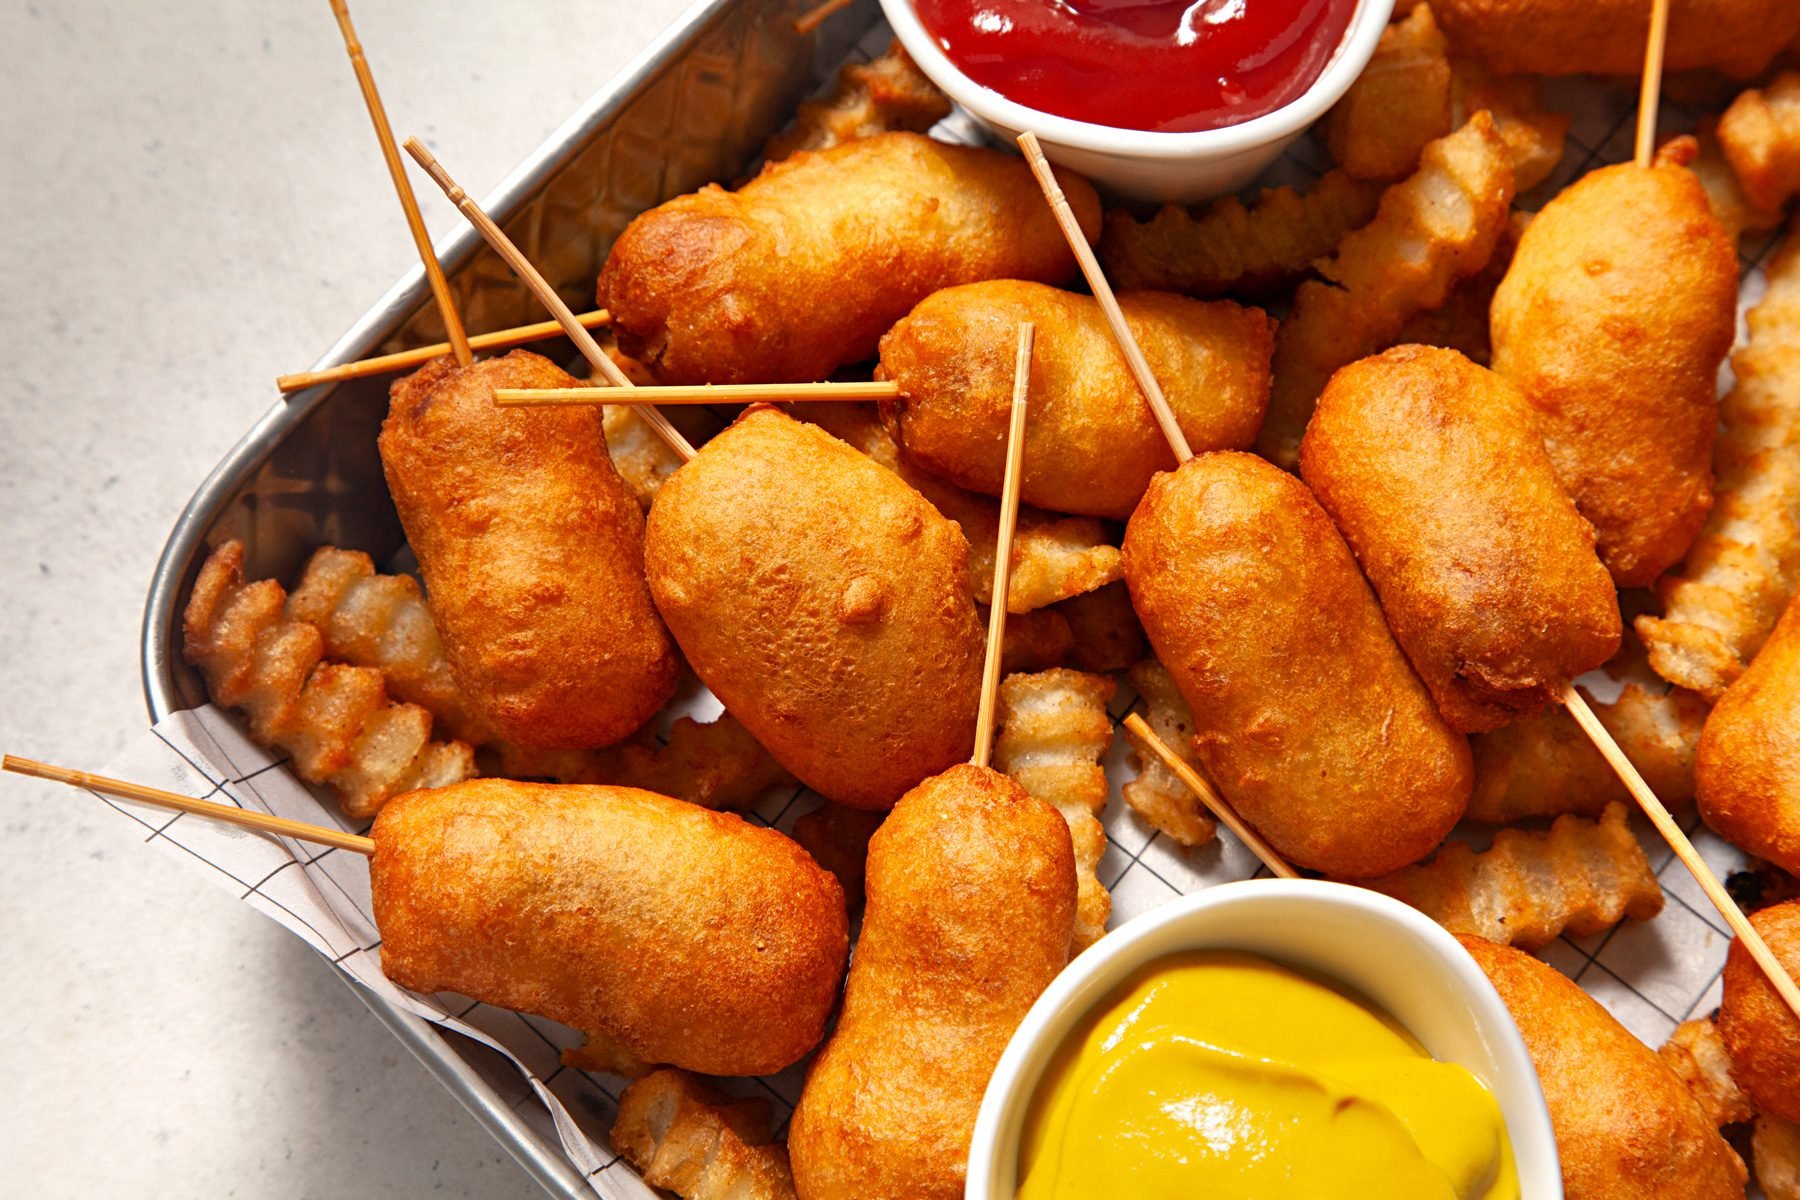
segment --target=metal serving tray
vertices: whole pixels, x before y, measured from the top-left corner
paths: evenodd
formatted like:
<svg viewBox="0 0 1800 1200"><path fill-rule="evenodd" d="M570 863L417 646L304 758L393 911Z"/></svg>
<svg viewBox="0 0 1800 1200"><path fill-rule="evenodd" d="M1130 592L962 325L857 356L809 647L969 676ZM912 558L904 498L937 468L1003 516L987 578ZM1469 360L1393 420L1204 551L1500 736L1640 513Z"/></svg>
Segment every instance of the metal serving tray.
<svg viewBox="0 0 1800 1200"><path fill-rule="evenodd" d="M875 0L860 0L807 38L794 33L791 22L815 0L700 0L514 170L484 204L577 312L591 307L595 277L615 237L636 213L711 181L735 179L791 116L797 101L828 78L881 19ZM402 533L384 481L375 443L391 380L383 377L315 388L275 402L207 478L184 509L163 551L150 585L142 631L142 672L152 721L205 702L204 684L179 655L180 616L206 550L230 537L244 541L247 576L293 579L314 547L325 544L359 549L386 563L402 548ZM575 1200L595 1195L551 1133L496 1088L500 1061L483 1047L453 1036L352 983L352 990L551 1194ZM463 226L437 248L470 333L542 320L542 310L471 227ZM388 290L315 365L321 368L443 339L420 267L415 267ZM538 348L562 362L574 355L567 341Z"/></svg>

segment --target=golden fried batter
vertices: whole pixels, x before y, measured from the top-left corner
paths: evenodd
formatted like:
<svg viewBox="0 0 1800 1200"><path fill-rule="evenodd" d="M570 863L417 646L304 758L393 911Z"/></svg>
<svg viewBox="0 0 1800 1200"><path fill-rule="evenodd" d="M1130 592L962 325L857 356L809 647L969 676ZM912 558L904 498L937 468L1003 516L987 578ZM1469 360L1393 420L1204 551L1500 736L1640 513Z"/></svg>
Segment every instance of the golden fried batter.
<svg viewBox="0 0 1800 1200"><path fill-rule="evenodd" d="M1460 817L1468 799L1472 769L1466 740L1448 728L1391 635L1349 549L1303 483L1248 453L1217 452L1197 456L1172 473L1157 476L1128 527L1123 548L1132 597L1149 639L1193 711L1200 759L1224 798L1288 860L1342 878L1367 878L1400 868L1431 852Z"/></svg>
<svg viewBox="0 0 1800 1200"><path fill-rule="evenodd" d="M790 840L770 829L638 789L475 780L445 788L412 792L387 804L375 823L371 886L385 975L401 986L422 992L451 991L607 1035L638 1060L720 1075L771 1073L794 1063L818 1042L835 999L847 952L847 920L839 884Z"/></svg>
<svg viewBox="0 0 1800 1200"><path fill-rule="evenodd" d="M1464 733L1493 729L1554 703L1572 678L1607 661L1620 646L1621 620L1613 583L1594 553L1594 533L1558 483L1525 399L1505 380L1453 351L1405 345L1340 369L1325 389L1301 445L1300 472L1352 548L1381 601L1389 626L1452 728Z"/></svg>
<svg viewBox="0 0 1800 1200"><path fill-rule="evenodd" d="M1713 829L1751 854L1767 860L1791 874L1800 874L1800 600L1797 596L1745 673L1730 687L1708 717L1699 745L1696 767L1697 798L1701 815ZM1789 1119L1800 1121L1799 1102Z"/></svg>
<svg viewBox="0 0 1800 1200"><path fill-rule="evenodd" d="M1600 555L1620 587L1644 586L1681 559L1699 529L1711 501L1711 451L1718 417L1717 370L1733 339L1738 288L1736 256L1694 175L1681 164L1693 145L1690 140L1646 170L1628 163L1595 169L1551 201L1526 228L1492 307L1493 368L1520 388L1534 406L1557 477L1598 532Z"/></svg>
<svg viewBox="0 0 1800 1200"><path fill-rule="evenodd" d="M1790 1122L1800 1122L1800 1023L1738 940L1732 941L1723 975L1723 996L1717 1022L1721 1036L1731 1056L1733 1076L1759 1111ZM1789 900L1750 915L1751 924L1790 975L1800 975L1800 901Z"/></svg>
<svg viewBox="0 0 1800 1200"><path fill-rule="evenodd" d="M379 443L387 483L420 569L452 673L466 702L496 736L525 747L581 748L618 742L644 723L672 696L678 673L674 645L651 603L643 575L643 515L608 458L599 410L588 408L501 408L492 401L494 388L575 387L574 379L538 355L517 351L464 368L440 358L395 383Z"/></svg>
<svg viewBox="0 0 1800 1200"><path fill-rule="evenodd" d="M902 798L870 843L865 917L837 1029L814 1061L790 1126L787 1143L801 1200L962 1200L973 1125L989 1077L1018 1022L1067 961L1076 905L1076 877L1068 827L1057 812L996 771L963 764L925 781Z"/></svg>
<svg viewBox="0 0 1800 1200"><path fill-rule="evenodd" d="M1056 511L1122 519L1129 516L1155 471L1171 469L1175 460L1096 300L1040 284L1003 279L938 291L918 305L881 340L881 371L899 386L899 397L882 403L883 418L907 458L965 488L998 496L1002 488L1019 324L1029 321L1037 326L1020 494L1023 502ZM1262 311L1225 301L1203 302L1164 292L1127 292L1118 297L1122 310L1191 445L1197 450L1247 448L1254 440L1268 400L1273 323Z"/></svg>
<svg viewBox="0 0 1800 1200"><path fill-rule="evenodd" d="M810 381L823 378L839 366L873 357L880 335L932 291L994 277L1061 282L1075 273L1075 261L1025 162L992 149L948 145L918 134L889 132L774 163L736 193L712 185L638 216L617 239L598 280L599 305L610 309L620 346L666 383ZM1100 207L1091 185L1063 171L1059 182L1091 240L1099 235Z"/></svg>
<svg viewBox="0 0 1800 1200"><path fill-rule="evenodd" d="M1518 1026L1544 1091L1558 1147L1566 1200L1743 1200L1746 1175L1744 1165L1685 1087L1651 1049L1638 1040L1581 988L1546 964L1522 952L1464 936L1459 939L1492 981Z"/></svg>
<svg viewBox="0 0 1800 1200"><path fill-rule="evenodd" d="M886 808L921 779L969 755L984 647L966 574L967 542L921 495L874 461L823 431L769 407L752 408L664 484L647 522L646 565L655 601L697 674L777 760L825 797L859 808Z"/></svg>
<svg viewBox="0 0 1800 1200"><path fill-rule="evenodd" d="M1433 0L1434 10L1456 53L1475 58L1501 73L1639 75L1642 70L1652 5L1635 0ZM1670 0L1666 61L1668 71L1713 67L1741 79L1758 74L1800 30L1800 7L1789 0Z"/></svg>

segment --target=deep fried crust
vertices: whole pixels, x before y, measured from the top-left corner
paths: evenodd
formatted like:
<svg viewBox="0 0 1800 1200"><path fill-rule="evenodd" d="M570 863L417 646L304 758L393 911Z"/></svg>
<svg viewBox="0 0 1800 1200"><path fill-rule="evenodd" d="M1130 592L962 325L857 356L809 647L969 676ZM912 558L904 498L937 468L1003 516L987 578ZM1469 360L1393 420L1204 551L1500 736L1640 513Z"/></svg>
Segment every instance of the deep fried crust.
<svg viewBox="0 0 1800 1200"><path fill-rule="evenodd" d="M1519 387L1534 406L1556 474L1598 533L1601 558L1621 587L1646 585L1680 560L1700 528L1711 502L1711 457L1718 416L1716 373L1734 338L1738 279L1735 253L1693 173L1677 162L1660 160L1651 170L1623 164L1593 170L1549 203L1527 227L1492 304L1493 368Z"/></svg>
<svg viewBox="0 0 1800 1200"><path fill-rule="evenodd" d="M1473 58L1502 73L1639 75L1642 68L1652 6L1636 0L1433 0L1431 7L1456 53ZM1665 67L1671 71L1716 67L1737 78L1746 78L1762 71L1785 44L1800 33L1800 7L1789 0L1671 0Z"/></svg>
<svg viewBox="0 0 1800 1200"><path fill-rule="evenodd" d="M609 1036L638 1060L722 1075L771 1073L793 1063L817 1043L834 1002L847 953L847 922L841 888L799 846L772 830L639 789L476 780L450 787L409 793L385 806L372 831L377 847L370 872L374 910L382 936L382 969L395 983L422 992L449 990Z"/></svg>
<svg viewBox="0 0 1800 1200"><path fill-rule="evenodd" d="M1208 775L1231 804L1289 860L1336 876L1360 879L1398 869L1430 853L1462 814L1470 792L1472 771L1467 740L1447 727L1389 632L1374 596L1340 535L1303 483L1253 455L1220 451L1197 456L1175 472L1157 476L1127 528L1123 551L1132 599L1151 642L1194 712L1196 746Z"/></svg>
<svg viewBox="0 0 1800 1200"><path fill-rule="evenodd" d="M900 801L870 843L865 917L838 1027L812 1066L788 1133L796 1189L803 1200L961 1200L975 1116L991 1072L1018 1022L1067 960L1076 906L1076 874L1068 827L1057 812L996 771L963 764L923 782Z"/></svg>
<svg viewBox="0 0 1800 1200"><path fill-rule="evenodd" d="M1720 1033L1731 1055L1733 1076L1759 1110L1790 1122L1800 1122L1800 1024L1741 944L1733 940L1723 976L1723 996L1717 1021ZM1800 901L1787 901L1751 915L1751 923L1790 975L1800 975Z"/></svg>
<svg viewBox="0 0 1800 1200"><path fill-rule="evenodd" d="M1405 345L1337 371L1321 398L1301 444L1300 473L1351 546L1381 601L1388 624L1451 727L1465 733L1491 730L1554 703L1567 681L1607 661L1620 646L1621 620L1613 583L1594 552L1594 533L1557 481L1524 398L1505 380L1453 351Z"/></svg>
<svg viewBox="0 0 1800 1200"><path fill-rule="evenodd" d="M493 403L494 388L575 386L573 379L544 358L518 350L464 369L442 358L395 383L379 443L386 479L420 570L456 684L486 726L507 741L533 748L582 748L618 742L645 722L672 696L678 671L674 645L653 607L643 575L643 513L608 458L600 412L585 408L502 408Z"/></svg>
<svg viewBox="0 0 1800 1200"><path fill-rule="evenodd" d="M1075 261L1024 160L989 149L948 145L921 135L895 132L863 138L773 164L736 193L712 186L665 203L633 220L614 245L597 283L599 303L610 310L620 346L666 383L804 381L822 379L838 366L873 357L880 335L930 292L957 284L1002 277L1059 283L1075 273ZM1101 211L1094 188L1075 175L1058 173L1062 187L1090 240L1098 237Z"/></svg>
<svg viewBox="0 0 1800 1200"><path fill-rule="evenodd" d="M1748 669L1727 691L1707 719L1700 741L1696 766L1697 797L1702 818L1726 839L1791 873L1800 873L1800 599L1794 600ZM1800 1122L1799 1101L1794 1110L1787 1119Z"/></svg>
<svg viewBox="0 0 1800 1200"><path fill-rule="evenodd" d="M883 403L883 418L909 459L968 489L998 496L1002 489L1019 324L1030 320L1037 328L1020 494L1024 502L1058 512L1126 519L1155 472L1174 468L1175 460L1095 299L1039 284L1002 279L935 292L910 312L881 341L882 373L900 387L899 397ZM1226 301L1204 302L1165 292L1126 292L1118 296L1121 308L1194 451L1247 448L1254 442L1268 401L1274 324L1261 310Z"/></svg>
<svg viewBox="0 0 1800 1200"><path fill-rule="evenodd" d="M1459 939L1494 984L1518 1026L1545 1094L1561 1162L1566 1200L1742 1200L1746 1175L1744 1165L1679 1079L1650 1048L1641 1043L1577 985L1547 965L1519 951L1464 936Z"/></svg>
<svg viewBox="0 0 1800 1200"><path fill-rule="evenodd" d="M646 561L652 593L692 666L721 701L786 768L829 799L860 808L887 808L916 782L968 756L972 742L983 642L966 576L967 543L957 527L890 471L828 434L772 408L752 409L665 483L648 520Z"/></svg>

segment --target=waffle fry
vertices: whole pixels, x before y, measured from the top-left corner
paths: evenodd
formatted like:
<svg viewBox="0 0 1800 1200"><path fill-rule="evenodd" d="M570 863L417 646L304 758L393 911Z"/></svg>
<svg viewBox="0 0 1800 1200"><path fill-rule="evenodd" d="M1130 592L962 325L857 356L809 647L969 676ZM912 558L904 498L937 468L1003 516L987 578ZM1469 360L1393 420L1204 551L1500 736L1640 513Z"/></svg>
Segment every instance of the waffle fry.
<svg viewBox="0 0 1800 1200"><path fill-rule="evenodd" d="M1406 175L1415 168L1424 145L1452 131L1452 74L1448 45L1427 4L1420 4L1384 29L1374 56L1343 97L1324 118L1324 135L1333 160L1351 177L1386 182Z"/></svg>
<svg viewBox="0 0 1800 1200"><path fill-rule="evenodd" d="M1446 844L1431 861L1364 883L1426 913L1450 931L1532 951L1563 934L1578 937L1603 931L1627 916L1644 921L1660 912L1664 903L1660 887L1627 823L1625 806L1614 804L1595 822L1572 816L1559 817L1545 834L1503 828L1488 851L1478 854L1462 843Z"/></svg>
<svg viewBox="0 0 1800 1200"><path fill-rule="evenodd" d="M1778 212L1800 189L1800 72L1784 72L1765 88L1746 90L1728 107L1718 122L1717 133L1724 155L1750 203L1764 212Z"/></svg>
<svg viewBox="0 0 1800 1200"><path fill-rule="evenodd" d="M286 603L287 617L314 625L323 637L324 656L353 665L378 669L394 697L429 711L452 736L478 746L492 737L457 690L433 617L416 581L407 575L378 575L368 554L326 546L315 551Z"/></svg>
<svg viewBox="0 0 1800 1200"><path fill-rule="evenodd" d="M1714 503L1679 573L1666 576L1656 585L1664 605L1663 617L1639 616L1634 626L1649 648L1651 664L1661 677L1716 701L1754 657L1800 584L1800 240L1791 240L1768 266L1768 292L1748 316L1749 343L1732 358L1737 383L1721 404L1721 429L1714 449Z"/></svg>
<svg viewBox="0 0 1800 1200"><path fill-rule="evenodd" d="M640 1172L646 1184L667 1189L685 1200L792 1200L795 1192L785 1147L772 1139L769 1104L763 1098L728 1099L691 1074L675 1069L660 1069L636 1081L623 1092L610 1136L614 1149Z"/></svg>
<svg viewBox="0 0 1800 1200"><path fill-rule="evenodd" d="M823 867L836 877L843 889L848 907L853 911L863 904L869 841L886 816L885 812L857 809L828 802L796 818L790 835Z"/></svg>
<svg viewBox="0 0 1800 1200"><path fill-rule="evenodd" d="M923 133L951 113L951 102L924 75L895 40L883 55L867 63L847 65L840 73L834 91L824 100L800 103L793 128L772 138L763 151L766 160L774 163L800 150L820 150L852 139L893 130Z"/></svg>
<svg viewBox="0 0 1800 1200"><path fill-rule="evenodd" d="M1117 289L1150 288L1180 292L1203 299L1227 295L1262 295L1277 292L1306 276L1315 260L1331 254L1349 232L1366 224L1375 215L1381 192L1378 184L1356 179L1341 169L1326 173L1305 193L1286 187L1263 190L1248 207L1235 196L1223 197L1196 211L1169 204L1147 221L1140 222L1123 210L1108 211L1098 252L1109 279Z"/></svg>
<svg viewBox="0 0 1800 1200"><path fill-rule="evenodd" d="M418 705L391 702L380 669L323 662L325 640L316 626L285 615L286 592L273 580L244 583L242 544L234 540L219 545L200 570L184 618L184 656L202 673L214 703L245 712L254 741L289 752L294 770L303 780L333 786L347 815L358 818L371 816L391 797L416 788L444 786L475 775L472 749L462 741L431 741L432 714Z"/></svg>
<svg viewBox="0 0 1800 1200"><path fill-rule="evenodd" d="M1031 674L1010 674L999 687L993 764L996 770L1012 777L1032 795L1056 808L1069 823L1079 880L1073 952L1084 949L1103 936L1112 901L1096 874L1107 840L1098 818L1108 799L1108 784L1099 761L1111 745L1113 729L1106 707L1117 686L1108 678L1062 668Z"/></svg>
<svg viewBox="0 0 1800 1200"><path fill-rule="evenodd" d="M1138 771L1137 777L1121 790L1127 805L1153 827L1187 849L1203 845L1216 837L1216 821L1202 803L1158 756L1145 753L1133 743L1130 756ZM1147 704L1146 719L1155 734L1197 772L1203 771L1192 744L1195 720L1167 670L1156 659L1145 659L1130 668L1129 681Z"/></svg>
<svg viewBox="0 0 1800 1200"><path fill-rule="evenodd" d="M1258 452L1289 470L1296 464L1300 438L1326 382L1338 368L1389 345L1414 315L1442 306L1454 283L1485 268L1505 228L1514 191L1510 151L1489 115L1478 112L1459 130L1426 146L1417 173L1384 191L1376 219L1343 239L1335 256L1317 264L1328 282L1302 282L1289 315L1278 329L1274 355L1274 382L1268 415L1258 441Z"/></svg>
<svg viewBox="0 0 1800 1200"><path fill-rule="evenodd" d="M1763 1115L1756 1118L1751 1141L1754 1174L1766 1200L1800 1200L1800 1126L1772 1116Z"/></svg>
<svg viewBox="0 0 1800 1200"><path fill-rule="evenodd" d="M1055 612L1065 618L1075 640L1069 656L1072 665L1083 671L1103 673L1127 669L1147 654L1147 640L1131 603L1128 590L1123 582L1115 582L1067 600L1056 606Z"/></svg>
<svg viewBox="0 0 1800 1200"><path fill-rule="evenodd" d="M659 745L648 728L614 746L585 751L525 750L505 743L493 746L500 776L523 779L549 779L564 783L599 784L640 788L716 810L748 810L773 786L792 786L796 782L734 716L727 712L705 724L684 716L673 723L664 745Z"/></svg>
<svg viewBox="0 0 1800 1200"><path fill-rule="evenodd" d="M1753 1106L1731 1076L1729 1054L1711 1017L1686 1021L1678 1027L1658 1052L1664 1061L1685 1084L1715 1125L1722 1126L1749 1120L1755 1115Z"/></svg>

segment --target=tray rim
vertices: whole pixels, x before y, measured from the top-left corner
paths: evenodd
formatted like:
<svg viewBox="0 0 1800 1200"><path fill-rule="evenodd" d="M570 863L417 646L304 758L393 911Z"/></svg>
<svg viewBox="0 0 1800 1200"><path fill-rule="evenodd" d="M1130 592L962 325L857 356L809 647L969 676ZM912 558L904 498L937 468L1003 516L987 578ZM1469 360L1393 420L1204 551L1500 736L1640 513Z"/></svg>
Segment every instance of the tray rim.
<svg viewBox="0 0 1800 1200"><path fill-rule="evenodd" d="M185 707L175 680L177 603L185 581L219 512L297 424L329 396L336 384L325 384L288 397L277 397L201 483L178 515L159 555L148 588L140 630L140 671L145 703L152 725ZM594 136L673 66L680 52L702 36L741 0L696 0L502 179L482 200L484 208L503 225ZM450 1049L436 1026L333 972L548 1194L572 1200L591 1200L597 1192L556 1145L539 1136L515 1111L497 1102L477 1073ZM313 371L364 358L395 333L429 296L422 265L413 265L310 367ZM485 246L479 232L462 222L433 248L448 273L454 273Z"/></svg>

